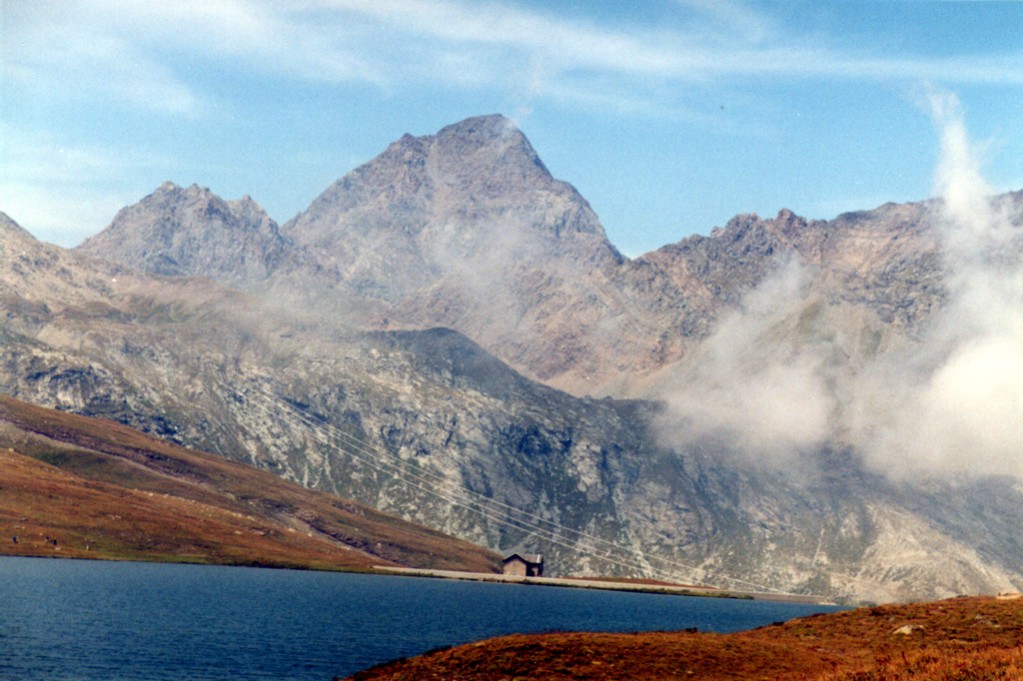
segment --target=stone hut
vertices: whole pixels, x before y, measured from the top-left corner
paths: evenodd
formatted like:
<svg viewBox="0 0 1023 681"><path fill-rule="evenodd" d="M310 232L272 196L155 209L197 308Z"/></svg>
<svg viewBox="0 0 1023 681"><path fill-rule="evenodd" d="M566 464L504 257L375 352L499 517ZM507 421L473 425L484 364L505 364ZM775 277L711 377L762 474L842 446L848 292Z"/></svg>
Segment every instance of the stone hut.
<svg viewBox="0 0 1023 681"><path fill-rule="evenodd" d="M543 576L543 556L540 554L524 554L514 553L504 558L502 573L508 575L514 575L528 577L538 577Z"/></svg>

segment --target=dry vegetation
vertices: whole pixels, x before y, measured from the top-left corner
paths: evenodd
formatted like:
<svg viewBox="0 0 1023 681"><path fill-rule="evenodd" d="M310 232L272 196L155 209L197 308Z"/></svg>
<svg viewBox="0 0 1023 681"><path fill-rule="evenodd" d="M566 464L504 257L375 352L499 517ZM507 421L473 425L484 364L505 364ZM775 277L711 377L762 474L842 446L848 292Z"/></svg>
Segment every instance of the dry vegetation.
<svg viewBox="0 0 1023 681"><path fill-rule="evenodd" d="M52 411L0 396L0 554L255 565L328 569L369 569L376 565L403 565L426 568L496 571L499 557L481 548L345 500L288 483L271 474L217 457L166 443L115 423Z"/></svg>
<svg viewBox="0 0 1023 681"><path fill-rule="evenodd" d="M420 657L397 661L355 674L353 681L392 681L435 680L456 681L533 679L611 681L698 679L707 680L758 680L865 681L1023 679L1023 600L1001 600L993 598L963 598L933 603L883 606L809 617L746 632L731 634L686 633L598 634L574 633L509 636L434 652Z"/></svg>

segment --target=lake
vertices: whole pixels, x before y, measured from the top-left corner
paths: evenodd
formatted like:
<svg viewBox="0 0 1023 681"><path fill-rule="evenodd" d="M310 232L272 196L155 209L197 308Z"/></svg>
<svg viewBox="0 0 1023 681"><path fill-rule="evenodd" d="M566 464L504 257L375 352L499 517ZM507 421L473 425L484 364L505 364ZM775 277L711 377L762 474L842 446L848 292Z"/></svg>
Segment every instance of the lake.
<svg viewBox="0 0 1023 681"><path fill-rule="evenodd" d="M329 681L378 663L436 648L507 633L578 630L597 631L675 630L696 627L703 631L729 632L838 608L800 604L658 595L375 575L202 566L0 557L0 679L6 681L185 680L192 681L272 679L276 681Z"/></svg>

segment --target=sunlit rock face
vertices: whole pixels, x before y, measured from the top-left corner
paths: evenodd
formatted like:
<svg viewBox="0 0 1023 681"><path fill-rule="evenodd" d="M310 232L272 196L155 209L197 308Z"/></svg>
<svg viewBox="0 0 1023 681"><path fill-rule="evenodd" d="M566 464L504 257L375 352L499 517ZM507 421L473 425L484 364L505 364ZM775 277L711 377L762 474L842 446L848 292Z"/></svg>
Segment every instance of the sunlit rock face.
<svg viewBox="0 0 1023 681"><path fill-rule="evenodd" d="M609 242L593 210L572 186L552 177L524 135L508 120L498 115L471 118L426 137L403 136L382 154L336 182L315 200L308 209L282 228L285 234L303 247L327 282L382 310L370 323L379 328L425 328L443 326L459 330L527 374L545 379L582 371L575 365L595 367L592 356L601 354L606 343L599 334L609 305L618 305L608 279L624 259Z"/></svg>
<svg viewBox="0 0 1023 681"><path fill-rule="evenodd" d="M635 259L625 259L609 242L596 214L572 186L552 177L524 135L505 117L496 115L471 118L424 137L403 136L377 157L333 183L306 210L279 228L250 198L225 202L207 189L166 184L140 202L121 211L110 227L78 247L83 252L155 274L204 276L236 288L275 295L278 299L364 329L422 329L441 326L458 330L524 374L578 395L646 396L666 368L678 363L714 329L718 317L740 309L744 296L787 262L799 262L812 274L813 288L829 305L862 320L877 317L871 332L890 345L917 332L943 297L941 270L928 204L886 205L872 211L843 215L830 222L807 220L783 209L774 220L741 214L708 237L692 236Z"/></svg>

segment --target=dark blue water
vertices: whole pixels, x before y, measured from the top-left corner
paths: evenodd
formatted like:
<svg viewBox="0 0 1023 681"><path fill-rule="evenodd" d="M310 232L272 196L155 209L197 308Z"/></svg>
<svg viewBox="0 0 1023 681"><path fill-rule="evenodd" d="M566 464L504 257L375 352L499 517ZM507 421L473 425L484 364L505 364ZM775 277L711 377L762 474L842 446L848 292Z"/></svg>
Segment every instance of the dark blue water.
<svg viewBox="0 0 1023 681"><path fill-rule="evenodd" d="M674 630L697 626L701 631L736 631L829 609L819 606L426 579L421 578L197 566L57 560L0 557L0 681L141 680L223 680L328 681L335 675L344 676L377 663L424 652L429 649L507 633L574 630L609 631Z"/></svg>

